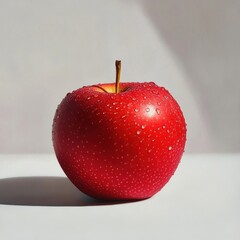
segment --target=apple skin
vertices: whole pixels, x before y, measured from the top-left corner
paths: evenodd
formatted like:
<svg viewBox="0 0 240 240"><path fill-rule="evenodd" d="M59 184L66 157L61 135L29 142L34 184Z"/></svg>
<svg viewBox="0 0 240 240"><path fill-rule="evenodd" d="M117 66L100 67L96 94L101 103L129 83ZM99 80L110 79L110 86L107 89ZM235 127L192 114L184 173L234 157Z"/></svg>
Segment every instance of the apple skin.
<svg viewBox="0 0 240 240"><path fill-rule="evenodd" d="M136 200L149 198L159 191L169 180L175 171L183 154L186 140L186 123L182 112L177 102L165 88L157 86L154 82L144 83L129 83L120 83L120 93L114 93L115 84L101 84L83 87L67 94L58 107L54 118L52 135L54 149L58 160L66 175L79 190L90 196L98 199L115 200Z"/></svg>

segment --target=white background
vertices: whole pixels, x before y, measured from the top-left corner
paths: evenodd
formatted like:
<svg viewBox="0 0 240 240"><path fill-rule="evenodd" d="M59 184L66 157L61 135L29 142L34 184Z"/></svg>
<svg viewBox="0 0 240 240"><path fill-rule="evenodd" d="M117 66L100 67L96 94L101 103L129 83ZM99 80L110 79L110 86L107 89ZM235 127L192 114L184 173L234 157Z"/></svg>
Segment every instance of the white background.
<svg viewBox="0 0 240 240"><path fill-rule="evenodd" d="M240 1L234 0L225 1L221 0L202 1L192 0L127 0L81 0L44 0L40 1L32 0L0 0L0 153L43 153L52 152L51 133L52 119L57 105L68 91L87 85L103 82L113 82L115 77L114 60L121 59L123 63L122 81L153 81L167 88L179 102L185 115L188 125L188 135L187 152L240 152L240 32L239 28L240 18Z"/></svg>

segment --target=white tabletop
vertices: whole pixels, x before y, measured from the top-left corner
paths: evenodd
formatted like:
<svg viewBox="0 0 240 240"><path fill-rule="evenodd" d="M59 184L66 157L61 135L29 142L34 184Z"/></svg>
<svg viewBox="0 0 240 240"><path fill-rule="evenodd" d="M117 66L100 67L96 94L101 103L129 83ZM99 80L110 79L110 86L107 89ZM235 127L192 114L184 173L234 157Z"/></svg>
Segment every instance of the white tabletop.
<svg viewBox="0 0 240 240"><path fill-rule="evenodd" d="M0 239L6 240L11 239L35 240L70 239L97 239L112 240L125 239L174 240L179 239L190 240L240 240L240 154L224 155L211 155L185 155L182 160L175 174L167 185L156 195L150 199L143 201L119 204L115 203L99 202L89 198L76 189L64 175L54 155L0 155Z"/></svg>

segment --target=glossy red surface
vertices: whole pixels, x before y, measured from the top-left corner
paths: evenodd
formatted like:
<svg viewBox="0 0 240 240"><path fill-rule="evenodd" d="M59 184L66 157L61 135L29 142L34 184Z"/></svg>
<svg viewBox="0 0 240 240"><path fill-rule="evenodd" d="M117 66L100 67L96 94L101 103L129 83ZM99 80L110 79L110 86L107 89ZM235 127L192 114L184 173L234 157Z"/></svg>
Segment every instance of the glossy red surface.
<svg viewBox="0 0 240 240"><path fill-rule="evenodd" d="M107 93L96 87L92 86L84 87L70 93L63 99L56 112L53 125L53 143L57 158L62 168L70 180L83 192L96 198L107 199L120 199L124 200L149 198L160 190L169 180L175 171L178 165L184 150L186 139L186 124L181 110L178 104L166 89L153 83L120 83L121 93ZM114 84L103 84L98 85L109 91L114 88Z"/></svg>

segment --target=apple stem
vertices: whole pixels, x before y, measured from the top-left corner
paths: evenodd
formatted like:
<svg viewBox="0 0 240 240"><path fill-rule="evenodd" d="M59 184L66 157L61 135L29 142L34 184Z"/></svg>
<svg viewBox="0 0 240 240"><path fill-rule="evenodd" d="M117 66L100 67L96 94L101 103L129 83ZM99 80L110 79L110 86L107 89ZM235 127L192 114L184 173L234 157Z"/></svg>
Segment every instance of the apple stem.
<svg viewBox="0 0 240 240"><path fill-rule="evenodd" d="M116 70L116 76L115 89L115 93L119 93L120 76L121 70L121 62L120 60L116 60L115 62Z"/></svg>

